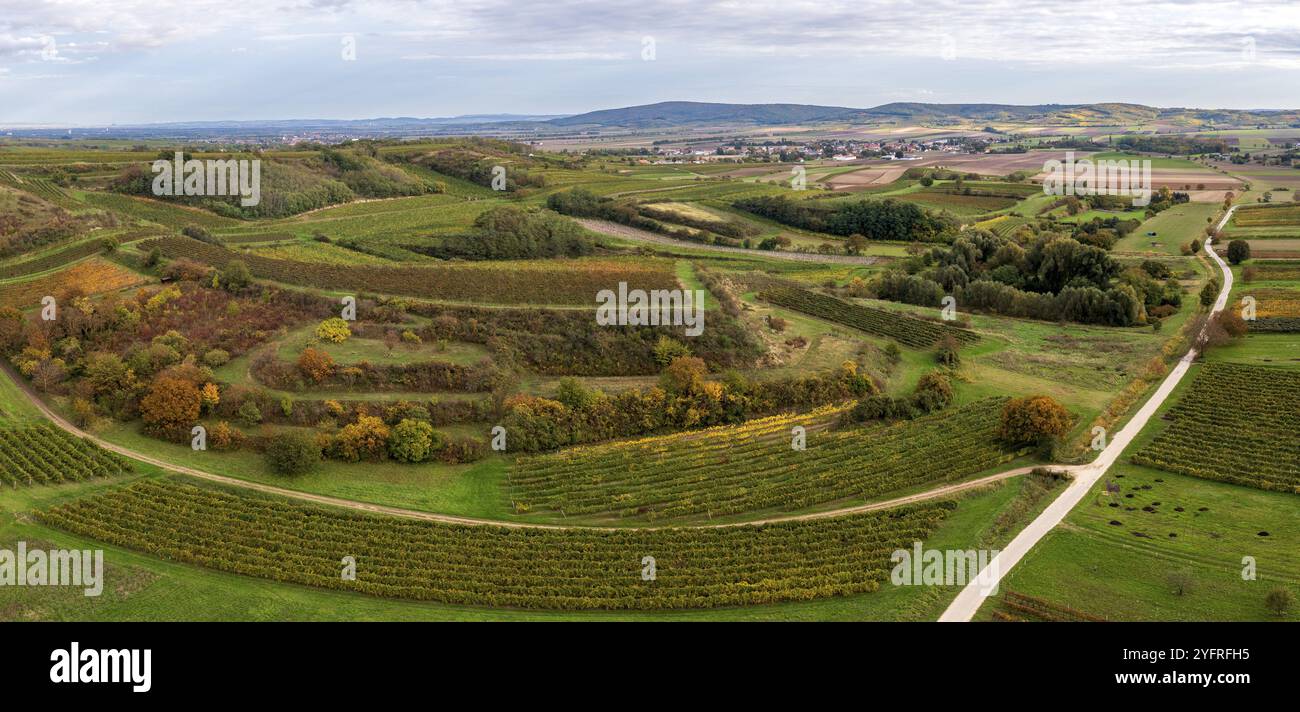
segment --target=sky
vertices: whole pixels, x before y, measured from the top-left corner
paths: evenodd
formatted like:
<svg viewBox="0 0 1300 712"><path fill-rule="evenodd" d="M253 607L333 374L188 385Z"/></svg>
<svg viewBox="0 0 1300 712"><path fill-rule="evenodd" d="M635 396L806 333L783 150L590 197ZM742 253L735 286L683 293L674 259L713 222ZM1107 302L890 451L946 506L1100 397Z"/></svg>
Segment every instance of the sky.
<svg viewBox="0 0 1300 712"><path fill-rule="evenodd" d="M1023 0L848 0L599 0L184 0L0 0L0 125L88 126L197 120L354 119L388 116L442 117L469 114L564 114L673 100L751 103L789 102L864 108L895 101L1040 104L1115 101L1166 107L1300 109L1300 3L1293 0L1185 0L1176 2Z"/></svg>

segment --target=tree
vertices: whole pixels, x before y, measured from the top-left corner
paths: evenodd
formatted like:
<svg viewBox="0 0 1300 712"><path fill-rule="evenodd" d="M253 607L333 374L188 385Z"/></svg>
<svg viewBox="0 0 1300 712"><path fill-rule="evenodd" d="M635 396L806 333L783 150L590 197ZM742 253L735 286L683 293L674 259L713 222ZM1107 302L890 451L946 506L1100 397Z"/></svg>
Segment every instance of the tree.
<svg viewBox="0 0 1300 712"><path fill-rule="evenodd" d="M690 355L690 351L688 347L680 342L667 336L660 336L655 345L654 350L654 357L656 362L661 366L666 366L672 362L676 358Z"/></svg>
<svg viewBox="0 0 1300 712"><path fill-rule="evenodd" d="M441 440L428 422L410 419L404 419L391 429L388 443L389 455L399 461L412 463L425 462L441 445Z"/></svg>
<svg viewBox="0 0 1300 712"><path fill-rule="evenodd" d="M201 407L208 412L212 412L220 403L220 391L218 386L214 383L208 383L203 386L200 393L201 401Z"/></svg>
<svg viewBox="0 0 1300 712"><path fill-rule="evenodd" d="M863 235L859 233L853 233L847 238L845 248L847 253L853 255L859 255L867 246L867 238Z"/></svg>
<svg viewBox="0 0 1300 712"><path fill-rule="evenodd" d="M357 421L342 428L334 440L337 454L340 458L352 462L363 460L380 460L386 458L390 429L379 417L362 415Z"/></svg>
<svg viewBox="0 0 1300 712"><path fill-rule="evenodd" d="M342 343L352 336L351 331L347 322L341 318L337 317L333 317L324 321L316 328L315 333L316 337L321 340L333 343Z"/></svg>
<svg viewBox="0 0 1300 712"><path fill-rule="evenodd" d="M1068 411L1055 400L1047 396L1031 396L1009 400L1004 408L1001 417L1000 435L1005 442L1014 446L1046 443L1065 434L1068 430L1072 419Z"/></svg>
<svg viewBox="0 0 1300 712"><path fill-rule="evenodd" d="M262 423L263 415L261 409L255 401L250 398L244 402L238 409L237 414L241 422L251 427Z"/></svg>
<svg viewBox="0 0 1300 712"><path fill-rule="evenodd" d="M18 352L25 342L23 326L24 322L22 314L16 308L10 307L0 308L0 355L8 355Z"/></svg>
<svg viewBox="0 0 1300 712"><path fill-rule="evenodd" d="M947 407L952 401L954 397L954 392L950 381L946 375L938 371L925 374L918 380L913 396L913 402L920 409L926 412L935 412Z"/></svg>
<svg viewBox="0 0 1300 712"><path fill-rule="evenodd" d="M1194 579L1189 571L1176 571L1168 574L1166 578L1166 582L1172 593L1178 596L1183 596L1191 592L1194 587Z"/></svg>
<svg viewBox="0 0 1300 712"><path fill-rule="evenodd" d="M661 384L665 391L676 394L694 394L702 390L707 367L701 358L690 356L681 356L674 359L664 370L661 377Z"/></svg>
<svg viewBox="0 0 1300 712"><path fill-rule="evenodd" d="M334 371L335 364L331 356L325 351L309 347L301 352L295 364L303 376L315 383L320 383L327 379Z"/></svg>
<svg viewBox="0 0 1300 712"><path fill-rule="evenodd" d="M1200 292L1199 297L1200 304L1207 307L1212 305L1216 300L1219 290L1219 285L1213 281L1205 283Z"/></svg>
<svg viewBox="0 0 1300 712"><path fill-rule="evenodd" d="M309 472L316 467L321 458L321 449L314 436L309 433L293 431L278 434L272 437L266 448L265 456L268 463L275 472L286 475L299 475Z"/></svg>
<svg viewBox="0 0 1300 712"><path fill-rule="evenodd" d="M1278 587L1269 591L1266 595L1265 600L1265 604L1269 611L1278 616L1284 616L1293 605L1294 597L1290 590L1284 587Z"/></svg>
<svg viewBox="0 0 1300 712"><path fill-rule="evenodd" d="M955 338L950 334L945 334L939 342L936 354L937 361L942 365L949 368L957 368L960 364L959 345Z"/></svg>
<svg viewBox="0 0 1300 712"><path fill-rule="evenodd" d="M252 281L252 275L247 266L242 260L230 260L220 272L220 283L224 285L227 290L234 291L240 290L246 288Z"/></svg>
<svg viewBox="0 0 1300 712"><path fill-rule="evenodd" d="M1236 265L1246 260L1250 259L1251 252L1249 243L1245 240L1239 239L1235 239L1229 242L1227 252L1227 256L1230 263Z"/></svg>
<svg viewBox="0 0 1300 712"><path fill-rule="evenodd" d="M191 381L171 376L163 375L155 379L146 395L140 402L141 416L148 433L173 440L185 440L199 418L201 406L201 396L199 388Z"/></svg>

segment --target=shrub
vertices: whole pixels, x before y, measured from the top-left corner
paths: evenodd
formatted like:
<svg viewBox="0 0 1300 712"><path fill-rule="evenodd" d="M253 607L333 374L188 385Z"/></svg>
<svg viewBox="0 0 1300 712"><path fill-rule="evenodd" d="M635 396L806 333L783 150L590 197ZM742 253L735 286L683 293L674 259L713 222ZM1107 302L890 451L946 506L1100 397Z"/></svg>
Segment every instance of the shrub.
<svg viewBox="0 0 1300 712"><path fill-rule="evenodd" d="M1199 297L1200 304L1207 307L1212 305L1218 296L1219 286L1216 282L1212 281L1206 283L1202 288Z"/></svg>
<svg viewBox="0 0 1300 712"><path fill-rule="evenodd" d="M212 368L218 368L228 363L231 357L228 351L220 349L212 349L204 354L203 359L204 364Z"/></svg>
<svg viewBox="0 0 1300 712"><path fill-rule="evenodd" d="M1179 596L1183 596L1191 592L1194 587L1194 579L1190 572L1186 571L1176 571L1168 574L1165 581L1173 594Z"/></svg>
<svg viewBox="0 0 1300 712"><path fill-rule="evenodd" d="M297 475L309 472L320 462L321 451L314 435L302 432L287 432L274 435L266 447L265 456L268 463L276 473L288 475Z"/></svg>
<svg viewBox="0 0 1300 712"><path fill-rule="evenodd" d="M688 347L680 342L667 336L660 336L654 347L654 357L656 362L661 366L666 366L679 357L690 356L690 351Z"/></svg>
<svg viewBox="0 0 1300 712"><path fill-rule="evenodd" d="M316 337L321 340L333 343L342 343L352 336L351 329L346 321L338 317L334 317L324 321L316 328L315 333Z"/></svg>
<svg viewBox="0 0 1300 712"><path fill-rule="evenodd" d="M263 414L258 404L251 399L247 399L238 409L237 414L241 422L251 427L261 423L263 418Z"/></svg>
<svg viewBox="0 0 1300 712"><path fill-rule="evenodd" d="M1071 417L1068 411L1053 399L1047 396L1032 396L1009 400L1002 412L1000 435L1005 442L1014 446L1045 443L1061 436L1069 429Z"/></svg>
<svg viewBox="0 0 1300 712"><path fill-rule="evenodd" d="M945 335L939 342L936 354L937 361L942 365L949 368L957 368L960 364L959 345L955 339L950 335Z"/></svg>
<svg viewBox="0 0 1300 712"><path fill-rule="evenodd" d="M389 455L395 459L403 462L416 463L426 461L441 445L441 440L428 422L410 419L404 419L392 428L388 442Z"/></svg>
<svg viewBox="0 0 1300 712"><path fill-rule="evenodd" d="M1265 600L1265 604L1269 611L1278 616L1285 616L1293 604L1294 598L1290 590L1284 587L1278 587L1269 591L1266 595Z"/></svg>
<svg viewBox="0 0 1300 712"><path fill-rule="evenodd" d="M252 275L246 264L240 260L230 260L221 271L220 276L220 282L226 289L234 291L246 288L252 281Z"/></svg>
<svg viewBox="0 0 1300 712"><path fill-rule="evenodd" d="M334 454L341 459L351 462L363 460L381 460L386 457L390 429L380 418L362 415L357 421L342 428L334 440Z"/></svg>
<svg viewBox="0 0 1300 712"><path fill-rule="evenodd" d="M327 352L309 347L301 352L296 363L298 370L307 378L315 383L320 383L326 380L333 373L335 364L332 358Z"/></svg>
<svg viewBox="0 0 1300 712"><path fill-rule="evenodd" d="M951 403L954 397L954 392L950 381L945 374L937 372L932 372L924 375L919 379L913 395L913 403L921 410L927 412L936 412L945 408Z"/></svg>

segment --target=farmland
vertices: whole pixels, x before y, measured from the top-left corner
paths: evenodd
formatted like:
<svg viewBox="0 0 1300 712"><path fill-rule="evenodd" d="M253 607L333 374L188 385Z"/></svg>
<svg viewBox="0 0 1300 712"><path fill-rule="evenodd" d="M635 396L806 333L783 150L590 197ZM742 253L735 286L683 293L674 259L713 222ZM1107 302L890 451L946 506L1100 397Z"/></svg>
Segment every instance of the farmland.
<svg viewBox="0 0 1300 712"><path fill-rule="evenodd" d="M1295 371L1225 364L1211 364L1202 368L1189 390L1167 415L1174 423L1144 449L1133 455L1136 464L1263 489L1300 493L1300 444L1292 436L1300 425L1300 374Z"/></svg>
<svg viewBox="0 0 1300 712"><path fill-rule="evenodd" d="M806 290L779 287L761 292L760 298L777 305L787 307L806 314L826 319L873 334L893 339L905 345L920 348L932 346L945 336L951 336L961 343L971 343L978 340L978 336L969 331L875 308L857 305Z"/></svg>
<svg viewBox="0 0 1300 712"><path fill-rule="evenodd" d="M695 515L720 516L753 511L793 511L846 498L867 499L921 485L959 478L1001 465L1016 457L999 446L994 425L1001 403L996 400L976 403L953 412L879 428L828 430L830 412L814 412L804 416L760 419L741 426L573 450L520 462L510 480L512 496L530 507L571 516L598 514L649 520ZM809 432L807 450L791 449L791 431L797 424Z"/></svg>
<svg viewBox="0 0 1300 712"><path fill-rule="evenodd" d="M143 481L121 489L45 510L38 515L45 524L174 560L288 582L399 598L516 608L573 609L675 609L735 606L850 595L877 590L888 573L889 553L915 539L925 539L956 505L942 502L819 522L703 529L665 529L628 532L590 530L525 530L486 526L460 527L341 512L218 491L179 483ZM358 562L355 582L338 575L345 555ZM654 556L656 574L652 582L642 578L643 557Z"/></svg>
<svg viewBox="0 0 1300 712"><path fill-rule="evenodd" d="M1065 481L1026 473L1036 465L1086 464L1090 427L1122 422L1182 353L1209 270L1181 249L1221 213L1218 202L1172 202L1149 213L1123 205L1065 205L1030 178L1056 150L1000 155L928 150L914 162L807 160L807 191L790 186L791 162L656 163L652 153L565 153L493 139L446 139L268 147L261 154L274 171L264 212L145 194L126 180L153 152L0 146L6 204L17 210L0 264L0 305L15 330L0 346L44 405L71 424L46 424L20 391L0 391L0 459L7 458L0 502L23 516L0 522L0 532L108 547L174 617L339 618L343 609L376 619L932 619L940 614L958 588L893 586L890 553L918 542L961 549L1002 545L1048 504ZM1293 454L1283 432L1290 383L1281 381L1249 408L1224 411L1225 394L1187 387L1161 435L1142 444L1170 477L1226 488L1227 462L1253 495L1281 496L1297 474L1248 453ZM705 332L694 336L681 325L609 326L592 319L597 292L628 288L704 291ZM1250 260L1261 316L1251 336L1219 349L1270 349L1266 325L1292 316L1289 261ZM996 283L1024 302L1086 305L1100 313L1000 312L963 303L957 320L943 319L941 295L974 295ZM118 612L0 592L0 618L11 599L38 617L149 617L148 603L111 591ZM1026 579L1010 599L1025 616L1106 615ZM1012 397L1052 407L1052 433L1010 444L1006 413ZM37 309L43 296L59 297L60 318L46 324ZM1202 172L1185 159L1159 159L1168 174ZM506 190L489 187L492 164L507 167ZM80 438L81 431L138 459L110 454ZM355 581L338 575L345 555L358 562ZM193 449L190 428L203 425L207 449ZM1202 449L1183 432L1217 431ZM355 315L340 311L340 297L357 296ZM1237 429L1252 433L1252 448L1238 448ZM622 228L644 230L656 240L629 238Z"/></svg>

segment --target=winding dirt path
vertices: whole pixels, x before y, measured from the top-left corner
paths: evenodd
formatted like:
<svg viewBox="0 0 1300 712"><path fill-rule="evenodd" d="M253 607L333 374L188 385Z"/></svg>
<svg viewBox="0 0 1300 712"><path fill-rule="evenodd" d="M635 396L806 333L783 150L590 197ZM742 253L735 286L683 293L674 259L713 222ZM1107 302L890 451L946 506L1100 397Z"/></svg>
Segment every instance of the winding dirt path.
<svg viewBox="0 0 1300 712"><path fill-rule="evenodd" d="M948 496L1026 474L1039 466L1022 467L889 500L822 511L790 515L780 515L742 522L696 525L669 525L657 527L608 527L515 522L442 514L369 503L301 491L217 474L165 461L104 440L77 427L49 407L7 364L0 364L0 368L44 416L61 429L75 436L88 439L107 450L173 472L226 485L324 505L371 513L449 524L545 529L593 529L605 531L674 528L719 528L832 518L885 509ZM1072 471L1078 466L1047 466L1052 469Z"/></svg>
<svg viewBox="0 0 1300 712"><path fill-rule="evenodd" d="M1065 491L1007 545L989 564L989 575L977 578L965 586L940 617L939 622L964 622L972 620L985 600L996 591L1002 579L1046 534L1059 524L1072 509L1080 503L1095 484L1109 469L1142 430L1185 375L1199 353L1205 329L1135 416L1116 434L1095 461L1074 470L1075 477ZM1233 275L1228 266L1211 247L1212 238L1206 238L1205 251L1220 268L1224 277L1221 291L1210 313L1211 318L1225 308L1233 285ZM1230 219L1237 206L1231 206L1217 226L1220 231Z"/></svg>

